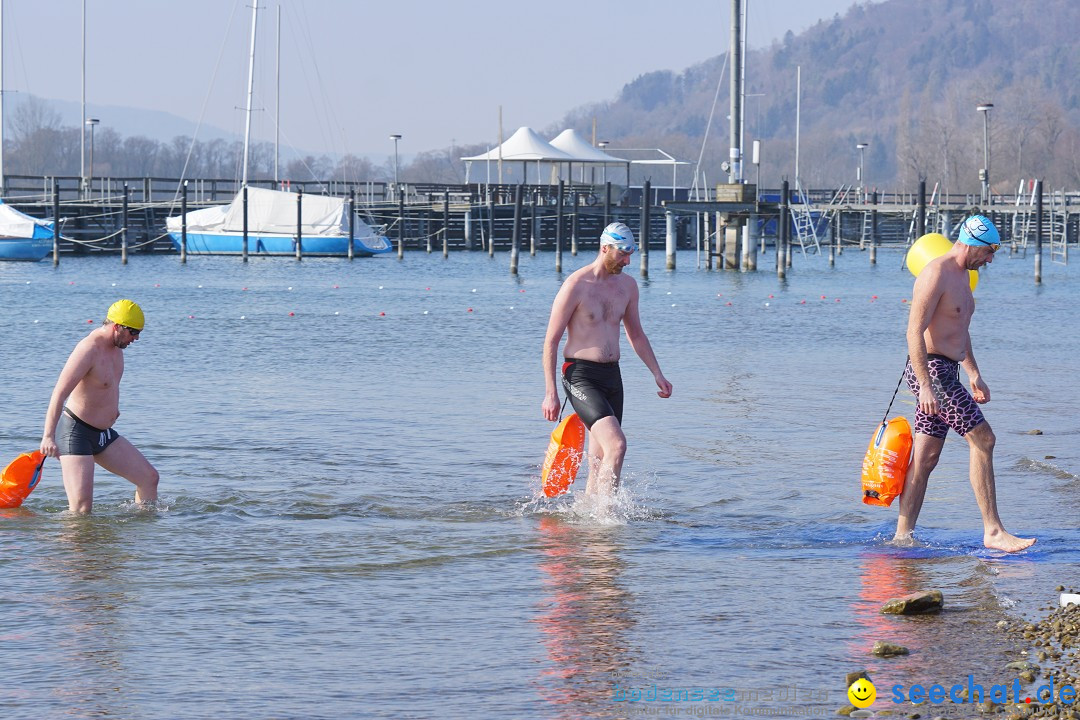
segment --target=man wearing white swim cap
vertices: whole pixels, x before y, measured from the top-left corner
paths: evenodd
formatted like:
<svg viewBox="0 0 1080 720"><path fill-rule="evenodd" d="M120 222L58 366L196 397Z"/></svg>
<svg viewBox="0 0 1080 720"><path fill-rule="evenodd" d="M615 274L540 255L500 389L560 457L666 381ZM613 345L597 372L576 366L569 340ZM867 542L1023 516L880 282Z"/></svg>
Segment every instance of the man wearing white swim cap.
<svg viewBox="0 0 1080 720"><path fill-rule="evenodd" d="M593 262L573 273L563 284L554 301L543 347L545 390L542 411L546 420L557 421L560 409L557 389L556 362L558 345L565 331L567 339L563 352L562 383L574 408L589 431L589 470L586 494L611 495L617 486L626 449L626 439L621 426L623 398L621 374L618 365L620 357L620 324L624 327L631 346L653 374L661 398L671 397L672 385L663 375L640 321L638 309L639 292L636 280L622 273L636 249L633 233L624 223L616 222L608 225L601 235L599 253Z"/></svg>
<svg viewBox="0 0 1080 720"><path fill-rule="evenodd" d="M131 300L123 299L110 306L105 322L77 344L65 364L50 399L40 450L43 455L59 458L70 511L88 514L92 508L95 463L109 471L126 479L136 486L135 502L151 503L157 500L158 472L130 442L116 432L113 426L119 415L119 387L124 369L123 350L138 340L146 320L141 308Z"/></svg>
<svg viewBox="0 0 1080 720"><path fill-rule="evenodd" d="M1017 553L1035 543L1035 538L1019 538L1006 531L998 513L993 465L993 452L996 439L979 406L990 401L990 393L973 355L969 327L975 307L968 272L989 264L1000 245L999 232L988 218L976 214L963 222L958 240L947 253L927 263L915 280L907 333L909 361L905 374L909 387L917 399L914 433L914 457L900 499L895 543L910 543L923 502L929 477L937 464L948 430L952 429L967 440L970 450L970 479L984 523L984 545L988 548ZM970 380L971 394L959 381L959 368L962 364Z"/></svg>

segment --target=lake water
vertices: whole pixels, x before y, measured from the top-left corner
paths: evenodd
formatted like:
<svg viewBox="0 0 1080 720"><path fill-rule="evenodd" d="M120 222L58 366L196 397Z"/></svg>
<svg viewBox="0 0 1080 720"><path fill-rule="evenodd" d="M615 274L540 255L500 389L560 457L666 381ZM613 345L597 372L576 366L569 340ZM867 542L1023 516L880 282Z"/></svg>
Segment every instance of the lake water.
<svg viewBox="0 0 1080 720"><path fill-rule="evenodd" d="M981 276L973 329L975 353L993 395L985 411L999 438L995 460L1000 513L1011 532L1040 538L1034 549L1012 558L982 549L980 520L967 477L967 444L951 434L920 517L920 549L890 547L896 511L860 503L860 460L901 374L911 278L894 250L870 267L866 253L847 250L832 269L823 257L800 257L785 283L767 269L754 274L694 270L694 253L681 253L674 273L654 250L651 277L641 283L642 320L675 395L661 401L646 368L623 342L628 451L623 488L614 511L602 512L576 494L553 501L538 497L539 469L551 427L542 417L541 347L550 305L561 281L551 254L522 258L519 277L510 276L505 252L339 260L193 258L183 267L175 256L63 258L61 264L0 264L7 341L1 345L0 450L7 458L37 447L49 394L68 352L118 297L131 297L146 309L147 330L128 351L118 428L161 472L161 504L155 512L133 508L129 484L99 470L92 517L69 517L57 462L22 508L0 512L0 624L3 718L457 718L621 718L652 714L830 716L846 703L845 673L868 668L884 710L890 685L1013 678L1002 666L1019 655L995 625L1002 617L1033 616L1056 597L1056 585L1077 586L1080 490L1075 268L1045 263L1043 285L1033 284L1032 260L997 259ZM945 592L946 612L912 620L877 614L886 599L930 587ZM654 688L735 689L737 701L644 702ZM868 654L875 639L907 645L911 655L885 661ZM894 410L913 416L912 398L904 388ZM593 258L564 256L568 272Z"/></svg>

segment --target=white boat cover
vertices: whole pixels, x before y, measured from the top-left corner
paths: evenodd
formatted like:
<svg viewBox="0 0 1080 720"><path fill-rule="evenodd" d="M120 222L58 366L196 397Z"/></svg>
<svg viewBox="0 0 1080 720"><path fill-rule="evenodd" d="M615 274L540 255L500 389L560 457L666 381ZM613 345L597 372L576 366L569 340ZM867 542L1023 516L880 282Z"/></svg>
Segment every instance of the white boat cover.
<svg viewBox="0 0 1080 720"><path fill-rule="evenodd" d="M36 219L0 202L0 237L11 238L33 238L35 234L35 227L39 227L51 232L52 223ZM39 230L38 237L43 234Z"/></svg>
<svg viewBox="0 0 1080 720"><path fill-rule="evenodd" d="M297 193L248 187L248 233L257 234L295 235L297 228ZM349 234L348 206L343 198L304 194L301 205L301 223L303 236L340 236ZM189 233L243 233L243 194L238 194L230 204L192 211L187 214L187 229ZM168 231L175 233L181 232L181 215L166 219ZM357 234L362 234L361 223L357 222Z"/></svg>

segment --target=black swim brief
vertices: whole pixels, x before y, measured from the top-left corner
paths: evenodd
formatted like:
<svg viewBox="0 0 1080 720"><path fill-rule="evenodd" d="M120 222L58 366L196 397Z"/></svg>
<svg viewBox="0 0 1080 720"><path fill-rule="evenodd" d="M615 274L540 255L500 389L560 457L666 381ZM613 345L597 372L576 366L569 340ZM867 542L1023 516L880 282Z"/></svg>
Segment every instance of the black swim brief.
<svg viewBox="0 0 1080 720"><path fill-rule="evenodd" d="M563 386L575 411L579 416L587 428L591 428L595 422L605 417L614 416L621 425L624 399L622 381L618 362L604 363L568 358L563 362Z"/></svg>
<svg viewBox="0 0 1080 720"><path fill-rule="evenodd" d="M60 455L96 455L102 452L113 442L121 436L112 428L104 430L92 426L86 423L65 407L58 424L56 438Z"/></svg>
<svg viewBox="0 0 1080 720"><path fill-rule="evenodd" d="M933 393L939 404L939 413L935 415L924 414L917 404L915 418L914 433L920 433L941 439L945 438L950 427L962 437L985 420L980 408L959 378L959 363L943 355L929 354L927 358ZM919 384L909 360L905 372L905 378L910 389L917 399L919 394Z"/></svg>

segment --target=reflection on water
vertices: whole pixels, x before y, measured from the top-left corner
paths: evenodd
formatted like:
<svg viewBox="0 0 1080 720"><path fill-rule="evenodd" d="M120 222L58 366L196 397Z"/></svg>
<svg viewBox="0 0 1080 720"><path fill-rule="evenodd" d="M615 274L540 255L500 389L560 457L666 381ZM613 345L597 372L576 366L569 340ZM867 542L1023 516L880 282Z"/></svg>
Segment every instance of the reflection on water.
<svg viewBox="0 0 1080 720"><path fill-rule="evenodd" d="M52 687L53 694L72 716L126 717L133 715L128 695L136 681L127 660L128 647L134 642L126 616L139 611L137 597L132 594L128 568L132 558L124 544L130 531L116 517L98 516L87 517L69 516L61 519L55 552L45 561L54 575L49 601L51 613L57 620L52 637L59 651L58 674L62 680Z"/></svg>
<svg viewBox="0 0 1080 720"><path fill-rule="evenodd" d="M509 276L503 257L457 252L445 261L420 254L368 262L207 258L137 257L126 267L106 258L68 258L60 265L0 265L0 289L11 317L23 318L17 342L0 343L5 395L0 405L0 449L22 452L37 443L49 393L67 353L117 296L140 300L150 323L127 363L121 431L155 459L169 507L147 515L129 509L130 484L101 472L95 487L95 516L69 520L59 472L48 472L25 508L0 514L0 634L7 678L3 720L68 716L172 720L195 697L203 714L226 717L582 717L629 712L612 698L615 682L765 689L769 681L828 693L829 713L846 671L867 668L883 687L969 672L986 678L1010 660L995 629L1003 586L1018 607L1044 604L1057 584L1072 584L1078 562L1075 371L1080 335L1065 332L1076 308L1067 268L1049 267L1037 294L1017 263L995 263L980 282L976 333L982 368L994 376L999 506L1040 544L1021 558L1000 559L983 550L963 452L943 456L920 521L921 550L886 547L896 515L859 504L858 464L902 365L911 280L897 258L869 269L859 252L840 256L834 267L802 257L782 285L771 274L694 273L692 255L641 285L642 316L666 374L681 391L661 402L650 373L625 344L627 487L639 495L607 512L571 497L520 502L534 487L551 426L538 415L544 385L537 360L553 298L561 285L548 256L522 257L519 276ZM923 618L880 617L880 604L891 597L934 587L945 592L946 612ZM876 639L911 647L910 656L884 660L868 654ZM565 257L569 273L590 257Z"/></svg>
<svg viewBox="0 0 1080 720"><path fill-rule="evenodd" d="M555 708L555 716L568 718L606 715L611 709L614 683L636 662L637 650L628 643L628 631L635 625L632 593L619 582L625 563L620 557L621 548L617 539L620 528L573 524L557 516L543 515L538 522L541 550L538 566L543 575L544 594L540 601L541 613L535 620L543 634L543 642L552 666L543 670L538 681L541 696Z"/></svg>

